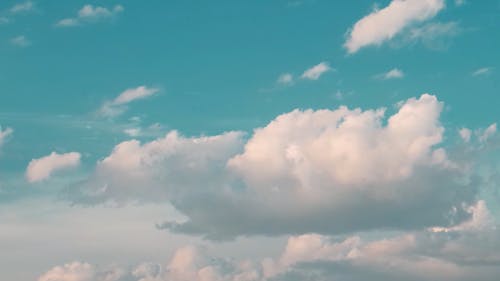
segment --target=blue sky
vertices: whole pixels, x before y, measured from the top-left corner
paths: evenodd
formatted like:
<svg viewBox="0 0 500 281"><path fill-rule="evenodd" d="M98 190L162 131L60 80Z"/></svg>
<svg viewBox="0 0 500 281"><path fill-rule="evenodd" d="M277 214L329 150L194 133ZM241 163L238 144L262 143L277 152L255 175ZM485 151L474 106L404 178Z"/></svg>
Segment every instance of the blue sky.
<svg viewBox="0 0 500 281"><path fill-rule="evenodd" d="M500 0L409 0L340 2L320 0L227 1L61 1L5 1L0 2L0 223L1 264L6 264L1 279L50 281L171 280L365 280L366 276L393 281L404 275L413 280L493 280L500 257L490 251L500 248L495 218L499 215L499 165L497 125L499 120ZM396 261L396 268L387 268L376 260ZM434 238L442 248L425 252ZM463 266L467 259L477 262L477 266ZM423 264L409 262L418 257ZM485 239L495 246L484 247Z"/></svg>

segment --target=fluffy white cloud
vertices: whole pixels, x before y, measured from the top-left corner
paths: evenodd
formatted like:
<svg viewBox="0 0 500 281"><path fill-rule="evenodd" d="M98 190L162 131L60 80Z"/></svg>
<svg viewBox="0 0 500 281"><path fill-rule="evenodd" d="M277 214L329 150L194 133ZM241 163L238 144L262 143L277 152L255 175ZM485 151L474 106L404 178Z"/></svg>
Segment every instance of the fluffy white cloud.
<svg viewBox="0 0 500 281"><path fill-rule="evenodd" d="M375 76L376 78L385 80L394 79L399 79L404 77L404 72L401 70L397 68L394 68L389 71L385 73L380 74Z"/></svg>
<svg viewBox="0 0 500 281"><path fill-rule="evenodd" d="M8 127L2 130L2 128L0 125L0 147L4 144L5 140L13 133L13 131L12 129Z"/></svg>
<svg viewBox="0 0 500 281"><path fill-rule="evenodd" d="M354 53L363 47L373 45L377 46L393 38L405 29L415 23L422 22L432 18L441 10L445 7L445 0L393 0L388 6L381 9L375 9L373 12L356 22L349 32L347 40L344 45L349 53Z"/></svg>
<svg viewBox="0 0 500 281"><path fill-rule="evenodd" d="M15 4L15 5L11 7L10 12L13 13L18 13L27 12L33 10L35 5L34 4L32 1L26 1L26 2Z"/></svg>
<svg viewBox="0 0 500 281"><path fill-rule="evenodd" d="M109 9L104 7L90 5L88 4L82 7L78 12L77 16L73 18L67 18L63 19L56 23L56 26L63 27L68 27L75 26L88 23L95 23L100 21L104 19L111 18L124 11L123 6L119 5L115 5L114 7Z"/></svg>
<svg viewBox="0 0 500 281"><path fill-rule="evenodd" d="M25 36L21 35L10 39L10 43L15 46L22 47L26 47L30 45L31 45L31 41L28 40Z"/></svg>
<svg viewBox="0 0 500 281"><path fill-rule="evenodd" d="M322 62L306 70L301 76L302 79L314 80L318 80L323 74L331 70L331 68L327 62Z"/></svg>
<svg viewBox="0 0 500 281"><path fill-rule="evenodd" d="M31 160L26 170L26 177L29 182L37 182L42 181L49 178L53 173L57 171L76 167L80 164L80 160L81 156L80 153L74 152L59 154L53 151L50 155L40 158Z"/></svg>
<svg viewBox="0 0 500 281"><path fill-rule="evenodd" d="M159 89L155 88L150 88L146 86L138 86L140 87L127 89L115 98L114 100L105 102L101 107L98 113L103 116L110 117L116 116L121 114L127 109L126 105L134 101L150 97L159 92Z"/></svg>
<svg viewBox="0 0 500 281"><path fill-rule="evenodd" d="M443 105L433 96L425 94L418 98L413 98L401 103L397 112L386 119L384 109L368 110L341 108L334 110L296 110L279 116L265 127L256 129L246 142L242 133L232 132L216 136L185 138L172 131L163 138L143 144L135 140L119 143L110 155L97 163L96 172L86 182L69 190L75 202L93 204L110 200L120 203L132 201L159 202L169 201L189 219L184 222L168 222L160 226L174 231L204 235L209 238L218 239L241 235L264 234L272 235L313 232L328 234L349 232L377 228L404 228L409 229L439 225L446 226L463 220L466 216L463 204L474 200L476 190L460 165L449 160L444 149L437 147L442 141L444 129L438 121Z"/></svg>

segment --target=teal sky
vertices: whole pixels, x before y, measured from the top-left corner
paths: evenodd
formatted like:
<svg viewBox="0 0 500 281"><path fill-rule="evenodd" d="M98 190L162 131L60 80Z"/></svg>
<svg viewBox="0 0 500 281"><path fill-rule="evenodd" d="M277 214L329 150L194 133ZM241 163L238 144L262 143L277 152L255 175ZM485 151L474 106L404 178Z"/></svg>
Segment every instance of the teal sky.
<svg viewBox="0 0 500 281"><path fill-rule="evenodd" d="M103 269L115 263L128 269L147 261L166 265L178 245L202 244L221 258L255 259L279 255L292 236L317 232L328 249L330 238L339 243L346 237L393 237L397 235L425 235L429 226L455 227L466 219L460 218L443 226L437 217L460 205L465 213L480 202L486 202L491 216L498 214L499 155L495 124L500 121L500 1L389 0L329 1L325 0L189 1L18 1L4 0L0 5L0 248L9 248L0 254L1 280L71 281L155 280L183 281L186 277L146 274L124 273L115 279L103 279ZM305 169L292 170L293 180L288 181L288 164L279 169L273 166L281 154L272 148L276 142L289 140L288 148L297 146L304 154L310 169L316 171L351 163L316 161L302 137L322 122L312 116L302 128L297 120L285 126L298 126L276 136L265 134L254 159L248 147L258 136L253 130L265 127L278 116L297 110L335 110L344 104L350 109L387 109L379 125L366 131L382 130L411 98L424 102L426 92L445 104L435 123L420 131L441 136L422 152L430 155L438 148L445 149L450 160L468 171L457 180L450 178L458 173L429 175L423 170L404 177L430 177L425 183L408 180L408 185L421 190L468 181L475 191L434 192L442 196L436 206L415 200L398 210L391 222L354 218L350 220L325 220L343 226L317 227L314 221L342 209L318 209L290 214L266 209L267 204L298 204L292 194L282 194L279 201L238 198L239 190L268 190L261 196L273 198L272 192L293 185ZM191 280L367 280L364 269L335 264L325 268L305 259L302 267L287 263L287 274L276 264L276 274L252 279L236 279L232 276L204 279L199 274ZM178 144L169 150L133 150L116 162L125 165L136 156L143 157L135 170L109 168L103 159L114 155L118 144L137 138L145 146L174 130L179 132ZM359 167L359 173L378 171L376 166L393 167L378 176L392 175L395 168L388 162L398 158L399 140L420 137L409 132L387 141L391 154ZM53 267L73 262L90 263L87 277L43 277ZM40 172L30 179L29 162L52 154L79 156L61 164L49 163L48 173ZM382 15L365 27L374 39L349 50L358 23L371 15ZM361 182L332 172L334 185L379 186L366 174ZM200 136L220 136L229 131L242 132L236 139L199 147ZM484 281L493 280L487 269L473 269L440 280L465 280L473 275ZM323 172L308 177L310 195L324 188ZM222 215L238 204L256 211L227 218ZM369 142L353 158L379 156ZM140 242L113 241L114 236L133 232ZM388 178L384 186L406 186L407 179ZM219 226L217 220L249 221L247 225ZM193 224L154 226L183 217ZM459 135L462 128L470 129L471 141ZM306 73L315 66L327 66L324 72ZM306 265L322 274L312 279ZM437 280L435 276L416 276L414 280ZM383 195L366 206L376 209ZM495 246L500 248L499 234L492 234ZM432 113L415 116L424 123ZM212 215L209 207L211 203L221 208ZM363 135L363 139L381 137L378 133ZM127 89L135 97L123 101ZM393 280L395 274L372 280ZM280 175L264 177L276 168ZM489 264L499 265L498 253ZM384 208L380 209L381 216L391 217ZM260 220L276 225L267 229ZM386 38L383 34L394 28L394 33ZM332 200L327 206L344 205ZM443 260L459 267L460 262ZM445 131L434 130L438 123ZM44 257L31 254L45 251ZM206 230L210 223L217 230ZM397 199L395 205L407 202Z"/></svg>

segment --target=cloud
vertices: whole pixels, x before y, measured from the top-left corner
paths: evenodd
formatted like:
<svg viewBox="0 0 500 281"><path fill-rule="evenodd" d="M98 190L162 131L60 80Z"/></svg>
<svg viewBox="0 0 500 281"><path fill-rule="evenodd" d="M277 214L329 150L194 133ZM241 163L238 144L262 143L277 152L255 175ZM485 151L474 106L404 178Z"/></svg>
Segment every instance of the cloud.
<svg viewBox="0 0 500 281"><path fill-rule="evenodd" d="M247 259L224 258L210 253L206 247L189 245L178 248L166 263L145 262L128 269L118 266L104 268L86 263L77 262L55 267L40 277L38 281L56 280L61 281L123 281L127 280L150 281L190 280L213 281L278 281L311 280L394 281L398 280L423 281L439 280L448 281L466 281L470 280L491 281L496 280L500 270L500 233L486 206L485 201L479 201L470 209L471 219L453 229L441 230L425 230L403 233L383 238L375 238L372 233L349 236L345 238L326 236L313 233L291 236L287 240L281 252L272 257Z"/></svg>
<svg viewBox="0 0 500 281"><path fill-rule="evenodd" d="M475 76L484 76L490 74L492 72L492 68L490 67L483 67L478 69L471 73L473 74L470 75Z"/></svg>
<svg viewBox="0 0 500 281"><path fill-rule="evenodd" d="M470 141L472 132L471 131L470 129L466 128L462 128L459 130L459 134L463 141L467 143Z"/></svg>
<svg viewBox="0 0 500 281"><path fill-rule="evenodd" d="M2 128L0 125L0 147L4 144L6 140L13 132L13 130L12 129L8 127L2 130Z"/></svg>
<svg viewBox="0 0 500 281"><path fill-rule="evenodd" d="M15 37L11 39L10 38L10 43L15 46L22 47L26 47L30 45L31 45L31 43L24 35L20 35L20 36Z"/></svg>
<svg viewBox="0 0 500 281"><path fill-rule="evenodd" d="M288 73L283 73L285 74L280 75L277 80L277 83L283 85L289 85L293 84L294 80L294 78L292 74Z"/></svg>
<svg viewBox="0 0 500 281"><path fill-rule="evenodd" d="M48 179L54 172L67 169L76 167L80 164L80 160L81 156L80 153L74 152L59 154L53 151L50 155L40 158L31 160L26 170L26 177L28 182L32 183L42 181Z"/></svg>
<svg viewBox="0 0 500 281"><path fill-rule="evenodd" d="M432 22L419 27L411 28L407 34L403 36L402 43L406 44L419 42L429 49L434 50L444 50L448 48L451 43L450 39L460 34L461 30L457 22L446 22L448 23Z"/></svg>
<svg viewBox="0 0 500 281"><path fill-rule="evenodd" d="M19 3L10 8L10 12L13 13L19 13L31 11L36 7L32 1L25 1L27 2Z"/></svg>
<svg viewBox="0 0 500 281"><path fill-rule="evenodd" d="M399 79L404 77L405 76L403 71L397 68L394 68L385 73L379 74L375 76L378 79L388 80L391 79Z"/></svg>
<svg viewBox="0 0 500 281"><path fill-rule="evenodd" d="M314 80L318 80L323 74L331 70L331 68L327 62L322 62L306 70L301 76L302 79Z"/></svg>
<svg viewBox="0 0 500 281"><path fill-rule="evenodd" d="M136 88L131 88L126 90L116 97L114 100L105 102L101 107L99 111L100 115L108 117L112 117L117 116L121 114L127 109L126 105L134 101L144 99L150 97L159 92L159 89L155 88L149 88L146 86L140 86Z"/></svg>
<svg viewBox="0 0 500 281"><path fill-rule="evenodd" d="M474 201L477 183L456 163L449 159L445 149L441 147L444 129L438 121L443 104L434 96L425 94L418 98L411 98L401 103L399 111L386 119L384 109L364 110L341 107L335 110L296 110L279 116L264 127L256 129L247 141L242 132L231 132L209 137L183 137L174 131L155 141L144 143L135 140L119 143L110 155L97 163L96 172L86 181L70 188L67 195L74 203L95 204L111 201L123 204L130 202L171 202L188 220L181 222L167 222L158 226L176 232L195 234L214 239L223 239L241 235L276 235L313 232L325 234L334 234L382 228L412 229L436 225L447 226L467 218L463 205Z"/></svg>
<svg viewBox="0 0 500 281"><path fill-rule="evenodd" d="M355 23L348 33L347 39L344 46L350 54L356 53L360 49L364 47L373 45L378 46L387 41L393 38L409 27L416 23L423 22L432 18L441 10L445 7L445 0L393 0L388 6L381 9L376 9L372 12Z"/></svg>
<svg viewBox="0 0 500 281"><path fill-rule="evenodd" d="M56 23L56 26L63 27L68 27L81 25L89 23L96 23L105 19L108 19L113 17L124 11L124 7L120 5L116 5L110 9L103 7L90 5L88 4L82 7L78 12L77 16L72 18L66 18L61 20Z"/></svg>
<svg viewBox="0 0 500 281"><path fill-rule="evenodd" d="M494 135L496 134L497 128L497 124L495 123L493 123L482 132L479 137L480 142L484 143Z"/></svg>
<svg viewBox="0 0 500 281"><path fill-rule="evenodd" d="M1 17L0 15L0 25L5 24L7 24L11 21L6 17Z"/></svg>

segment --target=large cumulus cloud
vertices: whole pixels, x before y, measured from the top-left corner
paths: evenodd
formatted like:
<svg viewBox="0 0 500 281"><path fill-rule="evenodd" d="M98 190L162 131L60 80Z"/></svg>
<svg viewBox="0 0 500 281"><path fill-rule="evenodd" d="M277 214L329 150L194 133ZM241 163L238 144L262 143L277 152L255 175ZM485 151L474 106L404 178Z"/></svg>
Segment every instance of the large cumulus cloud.
<svg viewBox="0 0 500 281"><path fill-rule="evenodd" d="M433 226L450 226L467 218L466 207L475 201L477 183L462 164L453 160L442 146L444 129L439 120L443 105L435 96L424 94L418 98L412 98L400 103L397 112L387 118L385 108L372 110L350 109L343 107L333 110L296 110L279 116L264 127L256 129L247 139L242 132L232 132L210 137L184 137L175 132L170 132L163 138L142 144L135 140L119 143L110 155L97 164L95 173L86 181L70 189L69 195L75 202L92 204L106 202L122 203L136 201L170 202L188 218L183 222L168 222L160 226L175 231L198 234L214 239L256 234L275 235L314 232L324 234L332 234L383 228L414 229Z"/></svg>

